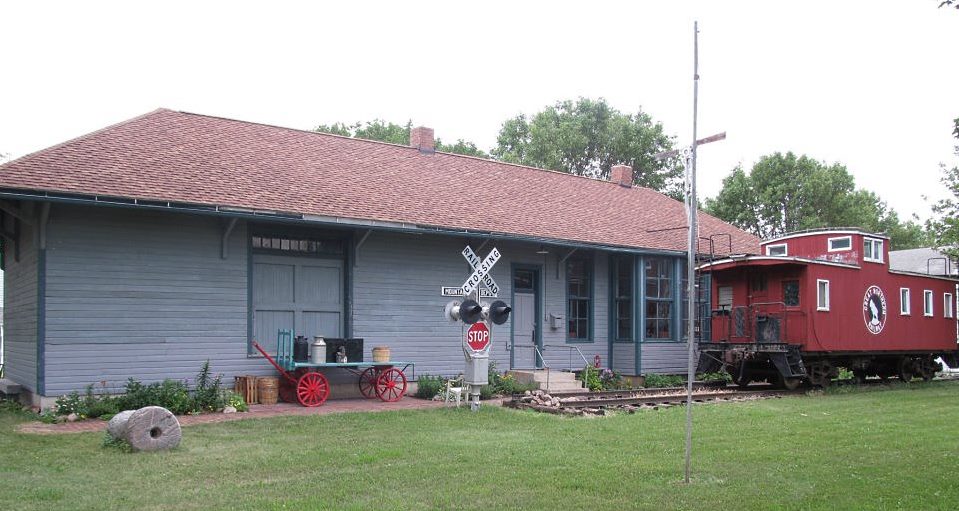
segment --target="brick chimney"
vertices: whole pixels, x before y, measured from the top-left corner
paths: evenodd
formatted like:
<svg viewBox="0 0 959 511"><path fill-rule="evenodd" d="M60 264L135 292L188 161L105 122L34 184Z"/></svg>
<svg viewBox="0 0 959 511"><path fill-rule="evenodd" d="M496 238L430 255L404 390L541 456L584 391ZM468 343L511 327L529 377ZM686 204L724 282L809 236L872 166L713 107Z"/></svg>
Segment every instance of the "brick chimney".
<svg viewBox="0 0 959 511"><path fill-rule="evenodd" d="M624 187L631 187L633 183L633 170L631 166L627 165L615 165L611 167L610 178L610 182L619 184Z"/></svg>
<svg viewBox="0 0 959 511"><path fill-rule="evenodd" d="M435 152L434 130L431 128L420 126L411 129L410 136L410 145L425 153L431 153Z"/></svg>

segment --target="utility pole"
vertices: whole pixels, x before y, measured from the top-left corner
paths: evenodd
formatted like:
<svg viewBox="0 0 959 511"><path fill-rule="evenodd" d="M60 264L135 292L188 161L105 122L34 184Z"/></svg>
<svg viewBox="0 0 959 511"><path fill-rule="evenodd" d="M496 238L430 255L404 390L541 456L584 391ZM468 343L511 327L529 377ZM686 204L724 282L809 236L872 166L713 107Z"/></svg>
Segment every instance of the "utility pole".
<svg viewBox="0 0 959 511"><path fill-rule="evenodd" d="M695 363L694 359L696 338L694 329L696 312L695 305L696 298L695 271L696 243L698 239L697 222L696 173L697 143L698 101L698 21L694 21L694 67L693 126L691 152L690 158L691 164L687 166L687 183L688 187L686 204L688 219L687 290L688 320L687 330L688 352L687 393L685 443L685 463L684 482L689 485L691 468L692 430L692 390L695 373Z"/></svg>

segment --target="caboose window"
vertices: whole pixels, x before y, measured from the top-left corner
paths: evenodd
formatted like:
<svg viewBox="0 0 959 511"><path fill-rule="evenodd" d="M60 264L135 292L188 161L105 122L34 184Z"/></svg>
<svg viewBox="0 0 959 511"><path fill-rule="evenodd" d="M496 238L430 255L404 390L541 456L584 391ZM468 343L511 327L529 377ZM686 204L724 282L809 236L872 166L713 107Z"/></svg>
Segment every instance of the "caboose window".
<svg viewBox="0 0 959 511"><path fill-rule="evenodd" d="M783 281L783 301L786 306L800 306L799 281L797 280L790 280L788 281Z"/></svg>
<svg viewBox="0 0 959 511"><path fill-rule="evenodd" d="M944 293L944 317L948 318L952 318L954 316L953 311L954 310L953 303L953 295L949 293Z"/></svg>
<svg viewBox="0 0 959 511"><path fill-rule="evenodd" d="M830 306L829 293L829 280L817 280L817 310L824 311L828 311Z"/></svg>
<svg viewBox="0 0 959 511"><path fill-rule="evenodd" d="M665 258L654 258L650 257L645 260L646 313L645 330L646 339L672 339L671 323L673 299L672 292L672 287L673 260Z"/></svg>
<svg viewBox="0 0 959 511"><path fill-rule="evenodd" d="M865 237L864 242L863 259L866 261L883 263L883 241L878 239L866 238Z"/></svg>
<svg viewBox="0 0 959 511"><path fill-rule="evenodd" d="M911 315L910 296L910 288L900 288L900 307L901 315Z"/></svg>
<svg viewBox="0 0 959 511"><path fill-rule="evenodd" d="M841 251L847 251L851 249L852 241L850 236L843 236L845 237L828 238L828 252Z"/></svg>
<svg viewBox="0 0 959 511"><path fill-rule="evenodd" d="M766 256L787 256L788 254L787 244L779 244L775 245L768 245L766 248Z"/></svg>
<svg viewBox="0 0 959 511"><path fill-rule="evenodd" d="M929 290L924 290L924 316L933 316L933 291Z"/></svg>

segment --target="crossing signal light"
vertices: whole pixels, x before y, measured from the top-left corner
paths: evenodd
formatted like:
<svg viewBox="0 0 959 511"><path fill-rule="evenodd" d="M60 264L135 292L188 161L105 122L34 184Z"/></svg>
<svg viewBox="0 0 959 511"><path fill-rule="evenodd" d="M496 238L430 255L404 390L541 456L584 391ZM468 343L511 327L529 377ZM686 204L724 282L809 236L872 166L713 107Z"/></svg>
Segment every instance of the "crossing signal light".
<svg viewBox="0 0 959 511"><path fill-rule="evenodd" d="M462 302L452 301L447 304L444 311L447 318L452 322L460 320L468 324L472 324L481 319L483 312L483 308L475 301L471 299L467 299Z"/></svg>
<svg viewBox="0 0 959 511"><path fill-rule="evenodd" d="M512 309L504 302L499 299L483 309L483 317L489 320L496 325L501 325L507 322Z"/></svg>

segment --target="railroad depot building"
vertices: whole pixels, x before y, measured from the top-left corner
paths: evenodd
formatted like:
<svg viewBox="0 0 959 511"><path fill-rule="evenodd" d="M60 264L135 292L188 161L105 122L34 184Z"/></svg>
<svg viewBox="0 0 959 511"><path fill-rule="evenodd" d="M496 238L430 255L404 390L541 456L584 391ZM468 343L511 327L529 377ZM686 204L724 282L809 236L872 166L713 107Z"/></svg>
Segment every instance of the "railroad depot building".
<svg viewBox="0 0 959 511"><path fill-rule="evenodd" d="M363 339L367 360L374 345L390 346L393 360L414 361L417 374L455 375L463 370L462 325L445 319L443 287L459 287L472 270L460 254L467 244L482 258L495 246L503 255L491 274L500 287L499 296L515 309L507 324L493 327L491 359L499 370L542 365L530 345L537 344L551 368L580 368L583 360L569 348L576 347L591 361L599 354L602 365L629 375L685 372L686 346L681 328L686 236L684 205L653 190L632 186L632 169L617 165L610 182L435 151L432 129L414 128L409 147L161 109L0 165L0 223L3 241L6 373L34 402L96 384L119 391L130 376L146 383L169 378L192 380L205 359L228 379L241 374L271 374L275 371L252 347L253 340L274 351L278 329L291 328L299 335ZM757 253L760 240L704 213L699 234L718 254ZM701 310L709 311L708 292L702 292Z"/></svg>

